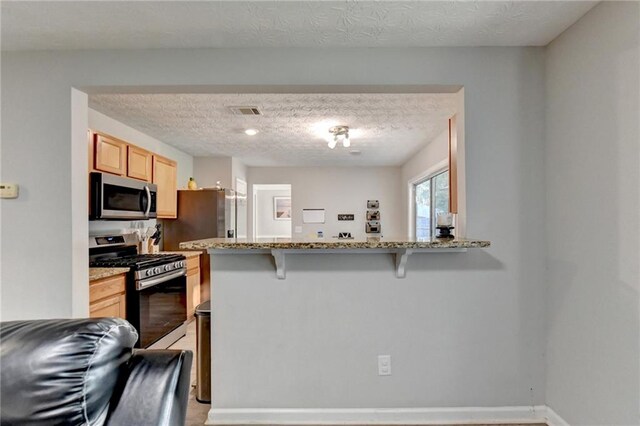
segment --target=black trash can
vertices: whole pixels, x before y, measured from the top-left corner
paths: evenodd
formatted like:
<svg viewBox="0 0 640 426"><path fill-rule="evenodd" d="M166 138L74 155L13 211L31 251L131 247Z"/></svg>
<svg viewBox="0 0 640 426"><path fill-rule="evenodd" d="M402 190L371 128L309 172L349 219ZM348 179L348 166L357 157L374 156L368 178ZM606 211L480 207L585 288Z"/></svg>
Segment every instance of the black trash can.
<svg viewBox="0 0 640 426"><path fill-rule="evenodd" d="M207 403L211 403L211 313L210 300L197 306L195 311L196 325L196 398L198 402Z"/></svg>

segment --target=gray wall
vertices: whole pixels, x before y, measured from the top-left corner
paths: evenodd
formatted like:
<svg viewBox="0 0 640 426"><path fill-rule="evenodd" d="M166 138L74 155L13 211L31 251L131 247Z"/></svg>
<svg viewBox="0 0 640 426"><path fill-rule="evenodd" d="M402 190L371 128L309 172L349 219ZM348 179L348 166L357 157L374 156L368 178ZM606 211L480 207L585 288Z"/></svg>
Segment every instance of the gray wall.
<svg viewBox="0 0 640 426"><path fill-rule="evenodd" d="M547 403L571 425L640 425L640 330L639 326L640 254L640 83L640 4L636 2L602 2L549 46L546 69L547 121L546 153L547 207L546 211L548 283Z"/></svg>
<svg viewBox="0 0 640 426"><path fill-rule="evenodd" d="M233 188L232 181L232 157L194 157L194 161L193 176L197 183L198 187L215 187L218 180L222 188Z"/></svg>
<svg viewBox="0 0 640 426"><path fill-rule="evenodd" d="M2 319L69 316L86 314L86 301L72 294L89 292L81 276L88 260L80 237L75 242L73 229L86 216L72 212L86 212L86 138L83 144L80 123L71 132L71 87L236 84L258 85L448 84L465 86L466 116L467 234L492 240L492 248L460 255L410 259L421 266L406 285L394 280L392 288L402 290L405 300L424 301L423 310L438 302L438 311L453 313L437 329L430 326L420 337L437 343L438 336L458 336L461 327L466 328L465 340L451 340L453 358L416 359L407 366L416 367L413 384L421 380L425 366L448 371L451 385L465 375L476 384L473 391L458 395L442 390L439 400L421 395L419 385L406 405L530 405L544 402L544 246L544 155L544 48L484 48L288 49L165 50L77 52L2 52L2 180L21 183L23 196L16 200L2 200ZM384 335L394 330L409 342L425 329L401 319L387 323ZM360 405L383 403L354 381L354 392L362 392ZM371 292L365 297L381 309L387 309L387 294ZM325 332L336 335L345 331L344 321L326 323ZM310 297L324 289L317 285L304 287ZM362 325L348 330L356 349L358 332ZM280 360L285 364L298 362L293 351ZM312 400L318 406L327 406L334 398ZM34 224L48 225L47 239ZM270 387L277 391L280 377L274 377ZM84 160L72 161L72 149ZM437 291L438 299L425 297ZM226 365L233 372L235 363Z"/></svg>
<svg viewBox="0 0 640 426"><path fill-rule="evenodd" d="M294 232L296 226L302 227L302 233L293 233L294 237L314 238L318 231L323 231L325 239L329 239L341 232L351 232L353 237L361 239L366 238L365 227L366 203L368 199L379 199L383 236L392 238L401 236L405 225L405 219L401 215L402 205L399 167L248 167L249 184L292 184L292 218L291 225ZM302 209L325 209L325 224L303 224L302 217ZM337 221L337 215L342 213L351 213L355 215L355 221Z"/></svg>
<svg viewBox="0 0 640 426"><path fill-rule="evenodd" d="M256 216L256 233L257 237L283 237L290 238L292 235L292 220L274 220L274 197L291 197L291 189L262 189L257 192L254 208Z"/></svg>

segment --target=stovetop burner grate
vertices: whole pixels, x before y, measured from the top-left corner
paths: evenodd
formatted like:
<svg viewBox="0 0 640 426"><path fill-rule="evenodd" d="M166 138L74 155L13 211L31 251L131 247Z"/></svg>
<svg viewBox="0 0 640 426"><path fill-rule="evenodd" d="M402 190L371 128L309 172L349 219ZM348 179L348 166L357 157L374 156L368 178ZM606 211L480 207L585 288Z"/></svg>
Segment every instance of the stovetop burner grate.
<svg viewBox="0 0 640 426"><path fill-rule="evenodd" d="M90 261L90 267L126 267L138 269L154 266L176 261L184 260L184 257L180 255L170 254L143 254L139 255L123 256L119 257L107 256L100 258L94 259Z"/></svg>

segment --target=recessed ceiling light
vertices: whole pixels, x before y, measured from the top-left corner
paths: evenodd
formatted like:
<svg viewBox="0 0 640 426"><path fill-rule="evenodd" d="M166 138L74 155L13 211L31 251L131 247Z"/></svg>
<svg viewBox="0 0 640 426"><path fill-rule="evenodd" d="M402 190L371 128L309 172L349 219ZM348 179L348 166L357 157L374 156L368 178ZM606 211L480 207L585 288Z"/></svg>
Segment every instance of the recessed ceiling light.
<svg viewBox="0 0 640 426"><path fill-rule="evenodd" d="M245 129L245 134L250 135L248 136L253 136L257 134L258 132L258 130L252 129L247 129L246 131Z"/></svg>

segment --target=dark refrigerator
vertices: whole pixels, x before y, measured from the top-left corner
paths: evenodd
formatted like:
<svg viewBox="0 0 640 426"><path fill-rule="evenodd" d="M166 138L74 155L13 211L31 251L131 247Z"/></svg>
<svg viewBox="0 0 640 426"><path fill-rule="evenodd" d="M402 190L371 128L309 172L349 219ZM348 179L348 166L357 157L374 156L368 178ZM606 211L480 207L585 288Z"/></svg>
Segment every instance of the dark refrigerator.
<svg viewBox="0 0 640 426"><path fill-rule="evenodd" d="M200 190L179 190L177 200L177 219L167 219L162 221L163 229L163 250L168 251L180 250L179 244L182 242L210 238L235 238L237 234L236 228L237 218L237 203L239 198L241 202L240 209L246 209L246 196L236 197L235 191L228 189L202 189ZM204 251L200 258L201 288L201 303L210 299L210 264L209 255Z"/></svg>

